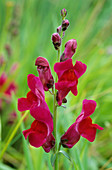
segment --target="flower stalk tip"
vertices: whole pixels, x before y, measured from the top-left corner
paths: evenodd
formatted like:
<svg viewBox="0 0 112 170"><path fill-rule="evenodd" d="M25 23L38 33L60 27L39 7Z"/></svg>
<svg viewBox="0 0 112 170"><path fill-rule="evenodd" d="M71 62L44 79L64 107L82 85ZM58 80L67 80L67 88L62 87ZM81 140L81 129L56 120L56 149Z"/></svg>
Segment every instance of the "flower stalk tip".
<svg viewBox="0 0 112 170"><path fill-rule="evenodd" d="M67 10L65 8L61 10L61 15L63 20L67 15Z"/></svg>

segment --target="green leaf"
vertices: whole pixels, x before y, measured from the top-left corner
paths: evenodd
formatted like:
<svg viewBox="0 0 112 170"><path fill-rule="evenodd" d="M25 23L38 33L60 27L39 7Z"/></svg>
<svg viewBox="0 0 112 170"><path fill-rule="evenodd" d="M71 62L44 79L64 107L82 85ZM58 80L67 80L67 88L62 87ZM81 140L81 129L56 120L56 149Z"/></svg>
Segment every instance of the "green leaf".
<svg viewBox="0 0 112 170"><path fill-rule="evenodd" d="M66 108L66 106L65 105L61 105L61 107Z"/></svg>
<svg viewBox="0 0 112 170"><path fill-rule="evenodd" d="M61 150L58 152L61 153L70 161L71 161L71 159L67 153L65 151Z"/></svg>
<svg viewBox="0 0 112 170"><path fill-rule="evenodd" d="M3 170L16 170L2 163L0 163L0 169Z"/></svg>
<svg viewBox="0 0 112 170"><path fill-rule="evenodd" d="M75 153L74 153L77 160L78 165L80 170L84 170L83 165L80 159L79 151L75 148Z"/></svg>
<svg viewBox="0 0 112 170"><path fill-rule="evenodd" d="M52 154L51 157L51 165L54 166L54 163L56 159L56 154Z"/></svg>

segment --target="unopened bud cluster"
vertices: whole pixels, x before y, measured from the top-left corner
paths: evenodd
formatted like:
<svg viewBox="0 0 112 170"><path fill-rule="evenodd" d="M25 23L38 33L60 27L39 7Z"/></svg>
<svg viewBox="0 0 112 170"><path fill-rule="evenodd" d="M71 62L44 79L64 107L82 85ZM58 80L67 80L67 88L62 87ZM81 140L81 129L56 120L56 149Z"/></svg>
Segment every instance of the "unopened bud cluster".
<svg viewBox="0 0 112 170"><path fill-rule="evenodd" d="M61 14L62 18L65 18L67 15L67 10L65 8L61 10Z"/></svg>
<svg viewBox="0 0 112 170"><path fill-rule="evenodd" d="M58 50L59 50L59 49L61 45L61 39L63 39L64 35L65 35L65 31L66 31L69 25L69 21L66 19L64 18L67 16L67 12L65 8L61 10L62 22L62 23L59 27L58 25L56 32L57 30L57 33L53 33L52 36L52 42L54 46L55 49ZM61 38L61 33L62 33L62 37Z"/></svg>

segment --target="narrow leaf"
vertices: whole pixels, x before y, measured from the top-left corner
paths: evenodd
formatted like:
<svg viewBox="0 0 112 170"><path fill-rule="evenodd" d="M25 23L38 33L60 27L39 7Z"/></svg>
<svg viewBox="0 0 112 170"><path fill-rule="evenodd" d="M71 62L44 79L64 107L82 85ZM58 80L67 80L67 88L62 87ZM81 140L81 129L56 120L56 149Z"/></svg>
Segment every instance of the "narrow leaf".
<svg viewBox="0 0 112 170"><path fill-rule="evenodd" d="M56 154L52 154L51 157L51 165L54 166L54 163L56 159Z"/></svg>
<svg viewBox="0 0 112 170"><path fill-rule="evenodd" d="M67 153L65 151L61 150L58 152L61 153L70 161L71 161L71 159Z"/></svg>

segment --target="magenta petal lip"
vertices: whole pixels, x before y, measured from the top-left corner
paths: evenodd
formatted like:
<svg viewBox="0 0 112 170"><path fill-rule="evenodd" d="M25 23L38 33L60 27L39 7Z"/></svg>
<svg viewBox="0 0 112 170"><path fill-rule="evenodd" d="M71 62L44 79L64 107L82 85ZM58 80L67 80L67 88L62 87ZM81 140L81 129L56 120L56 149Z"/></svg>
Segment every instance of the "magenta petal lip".
<svg viewBox="0 0 112 170"><path fill-rule="evenodd" d="M19 98L18 101L18 110L21 111L29 110L33 107L37 107L37 106L41 105L41 103L45 100L45 96L43 86L39 78L33 75L34 74L29 74L27 78L29 88L32 90L27 93L27 97L25 98ZM47 105L46 106L48 109Z"/></svg>
<svg viewBox="0 0 112 170"><path fill-rule="evenodd" d="M72 59L69 59L69 60L62 62L55 63L54 68L54 70L57 74L59 79L61 77L64 72L68 70L73 68Z"/></svg>
<svg viewBox="0 0 112 170"><path fill-rule="evenodd" d="M88 117L92 114L94 113L96 106L97 105L95 101L93 100L89 100L85 99L84 101L83 99L83 104L81 113L80 114L77 118L76 121L80 121L81 120L81 116L83 120L84 119Z"/></svg>
<svg viewBox="0 0 112 170"><path fill-rule="evenodd" d="M87 66L83 63L81 61L77 61L76 59L76 62L74 66L74 70L77 77L80 78L85 72L87 68Z"/></svg>
<svg viewBox="0 0 112 170"><path fill-rule="evenodd" d="M31 128L27 130L25 130L24 129L23 134L25 138L26 139L29 135L29 141L31 145L35 147L39 147L43 145L46 141L48 130L48 129L45 123L44 123L40 121L34 120L32 124L31 123Z"/></svg>
<svg viewBox="0 0 112 170"><path fill-rule="evenodd" d="M31 90L36 96L40 97L41 100L41 98L45 99L45 96L43 86L39 78L39 77L34 76L33 74L29 74L27 77L28 85Z"/></svg>
<svg viewBox="0 0 112 170"><path fill-rule="evenodd" d="M26 99L28 98L19 98L18 101L18 110L21 112L27 110L29 110L30 109L32 104Z"/></svg>

